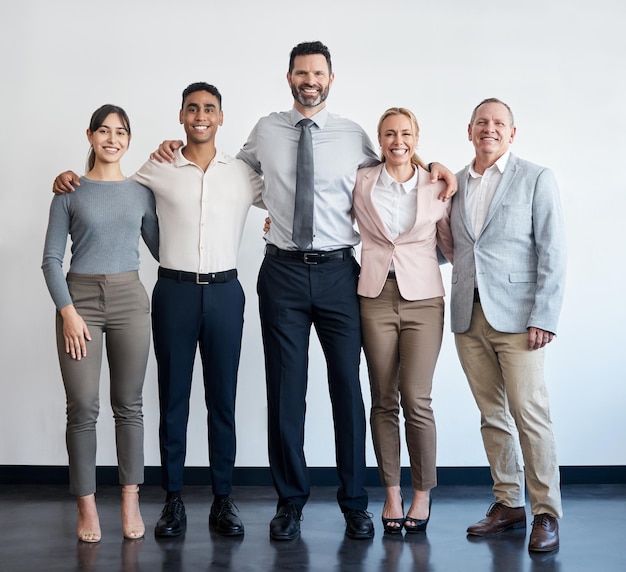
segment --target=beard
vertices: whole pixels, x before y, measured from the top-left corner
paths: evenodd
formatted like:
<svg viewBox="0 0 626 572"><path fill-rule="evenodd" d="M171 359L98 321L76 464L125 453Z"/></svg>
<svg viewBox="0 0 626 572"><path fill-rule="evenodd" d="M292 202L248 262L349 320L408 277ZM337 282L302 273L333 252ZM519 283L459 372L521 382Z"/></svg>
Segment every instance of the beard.
<svg viewBox="0 0 626 572"><path fill-rule="evenodd" d="M319 105L324 102L327 98L329 93L329 86L322 88L315 96L311 96L303 94L294 84L291 87L292 94L295 100L303 106L306 107L315 107ZM313 86L307 84L300 86L304 88Z"/></svg>

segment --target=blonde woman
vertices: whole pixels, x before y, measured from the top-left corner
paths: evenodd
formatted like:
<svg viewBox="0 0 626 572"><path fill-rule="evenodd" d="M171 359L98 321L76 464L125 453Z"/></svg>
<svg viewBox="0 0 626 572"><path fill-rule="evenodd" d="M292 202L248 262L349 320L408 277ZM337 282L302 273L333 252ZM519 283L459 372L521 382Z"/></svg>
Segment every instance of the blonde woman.
<svg viewBox="0 0 626 572"><path fill-rule="evenodd" d="M436 486L436 433L431 401L432 379L442 340L444 312L444 289L438 261L437 246L448 260L452 260L452 240L449 223L450 203L442 200L445 182L432 183L430 175L416 153L420 128L413 113L405 108L393 108L386 110L378 122L378 139L381 150L381 165L358 170L353 206L362 240L361 272L358 285L363 342L369 373L372 402L370 421L381 481L386 489L386 499L382 514L385 533L398 534L404 529L409 533L425 532L430 516L430 490ZM409 454L413 496L409 509L405 515L400 485L400 405L404 414L406 440Z"/></svg>

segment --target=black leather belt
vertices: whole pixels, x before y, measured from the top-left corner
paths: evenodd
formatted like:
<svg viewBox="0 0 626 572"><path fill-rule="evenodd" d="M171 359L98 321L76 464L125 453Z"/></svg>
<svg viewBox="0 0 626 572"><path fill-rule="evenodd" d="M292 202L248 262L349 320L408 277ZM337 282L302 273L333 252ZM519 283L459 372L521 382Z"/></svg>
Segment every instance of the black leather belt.
<svg viewBox="0 0 626 572"><path fill-rule="evenodd" d="M480 299L479 292L477 288L475 288L474 291L474 295L473 302L476 303L480 303Z"/></svg>
<svg viewBox="0 0 626 572"><path fill-rule="evenodd" d="M283 257L291 259L298 260L307 264L317 264L327 262L333 260L346 260L352 258L354 253L352 247L328 251L299 251L283 250L278 248L274 245L268 244L266 247L266 253L272 256Z"/></svg>
<svg viewBox="0 0 626 572"><path fill-rule="evenodd" d="M392 280L396 280L396 275L395 271L389 271L387 277L387 279Z"/></svg>
<svg viewBox="0 0 626 572"><path fill-rule="evenodd" d="M159 277L167 278L182 281L193 282L200 285L204 285L216 283L223 283L228 282L237 278L238 274L236 269L212 273L204 274L182 271L178 271L165 268L159 266L158 273Z"/></svg>

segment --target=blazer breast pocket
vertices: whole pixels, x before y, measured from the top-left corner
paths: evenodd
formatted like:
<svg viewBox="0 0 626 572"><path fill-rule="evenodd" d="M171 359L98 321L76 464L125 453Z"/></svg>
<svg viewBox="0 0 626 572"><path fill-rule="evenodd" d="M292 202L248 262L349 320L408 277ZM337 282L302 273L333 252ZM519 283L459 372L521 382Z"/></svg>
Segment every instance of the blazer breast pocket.
<svg viewBox="0 0 626 572"><path fill-rule="evenodd" d="M530 236L532 233L532 204L516 203L518 204L507 204L503 205L498 209L496 217L498 229L504 238L524 236Z"/></svg>

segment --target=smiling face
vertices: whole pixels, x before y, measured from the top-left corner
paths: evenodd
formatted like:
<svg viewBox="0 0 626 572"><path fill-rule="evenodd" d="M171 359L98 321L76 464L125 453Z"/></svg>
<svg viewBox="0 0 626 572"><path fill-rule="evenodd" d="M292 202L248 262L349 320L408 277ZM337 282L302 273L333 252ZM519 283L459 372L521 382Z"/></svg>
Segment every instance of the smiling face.
<svg viewBox="0 0 626 572"><path fill-rule="evenodd" d="M514 140L516 129L512 121L511 113L504 104L496 102L489 102L481 105L475 110L474 117L468 128L468 137L475 147L477 157L489 166L494 163L508 151L510 145Z"/></svg>
<svg viewBox="0 0 626 572"><path fill-rule="evenodd" d="M295 56L292 70L286 76L295 101L296 108L303 114L311 114L312 109L314 114L322 107L327 98L334 79L334 74L330 73L327 59L321 54L314 54L310 55Z"/></svg>
<svg viewBox="0 0 626 572"><path fill-rule="evenodd" d="M184 127L187 137L187 144L197 144L214 143L215 136L218 129L222 124L223 120L223 116L219 102L216 96L206 91L196 91L189 94L185 99L179 115L180 122Z"/></svg>
<svg viewBox="0 0 626 572"><path fill-rule="evenodd" d="M93 148L96 162L107 163L118 163L128 148L130 140L130 135L124 122L117 113L109 113L100 126L94 131L87 130L87 136L90 143Z"/></svg>
<svg viewBox="0 0 626 572"><path fill-rule="evenodd" d="M384 118L379 127L378 134L378 139L385 164L389 167L398 167L407 166L411 163L411 159L414 155L418 139L416 129L410 117L402 113L395 113Z"/></svg>

